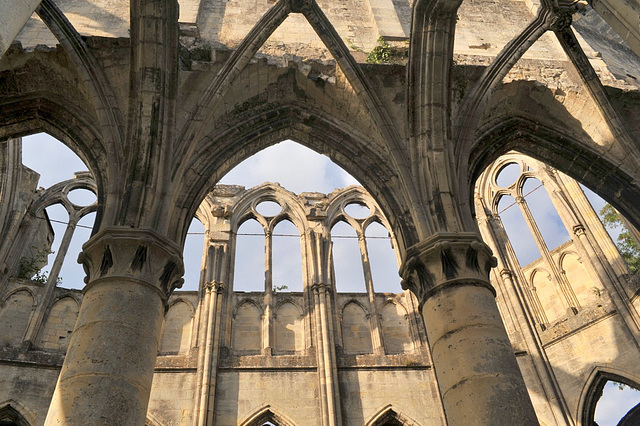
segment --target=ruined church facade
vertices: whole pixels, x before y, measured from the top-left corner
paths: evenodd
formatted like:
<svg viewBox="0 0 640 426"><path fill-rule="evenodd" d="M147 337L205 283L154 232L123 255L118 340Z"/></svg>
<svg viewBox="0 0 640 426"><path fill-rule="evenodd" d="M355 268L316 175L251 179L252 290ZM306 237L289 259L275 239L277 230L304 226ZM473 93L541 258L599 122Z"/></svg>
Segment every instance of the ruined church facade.
<svg viewBox="0 0 640 426"><path fill-rule="evenodd" d="M27 11L11 10L17 34L1 33L2 41L17 39L0 58L0 108L1 168L0 321L6 325L2 334L0 419L20 424L200 424L282 425L391 424L591 424L596 401L607 379L637 386L640 382L638 288L574 178L603 197L624 215L631 227L640 225L638 38L631 1L582 3L517 1L355 1L343 3L307 1L245 2L132 0L119 2L44 0ZM363 184L326 194L294 194L273 183L250 189L215 185L222 176L245 158L283 139L292 139L330 157ZM44 284L16 278L21 260L52 239L43 209L58 202L70 211L69 234L83 215L96 211L94 231L78 258L87 275L82 293L57 287L54 272ZM36 193L37 175L20 164L20 136L44 130L78 153L91 172ZM265 234L264 291L233 291L237 229L248 219L258 220ZM275 291L271 276L271 236L280 220L288 220L299 230L303 281L301 292ZM330 229L342 220L356 230L366 292L336 292ZM365 231L373 222L385 227L395 251L403 292L374 292ZM539 180L571 238L559 247L549 247L527 201L527 182ZM184 239L193 216L202 222L206 231L199 291L181 293ZM500 202L510 196L524 219L520 232L530 232L540 255L532 262L521 262L502 223ZM80 209L66 198L77 187L96 193L97 203ZM500 184L497 176L511 164L520 170L512 183ZM275 201L282 211L272 216L259 213L258 204ZM350 204L366 206L370 214L356 219L344 209Z"/></svg>

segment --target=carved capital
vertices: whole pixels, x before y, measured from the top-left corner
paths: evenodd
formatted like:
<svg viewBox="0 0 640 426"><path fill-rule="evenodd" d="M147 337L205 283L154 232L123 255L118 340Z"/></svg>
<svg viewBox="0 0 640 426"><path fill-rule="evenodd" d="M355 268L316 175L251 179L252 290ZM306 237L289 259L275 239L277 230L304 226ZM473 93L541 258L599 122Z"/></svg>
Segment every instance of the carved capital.
<svg viewBox="0 0 640 426"><path fill-rule="evenodd" d="M226 289L226 285L222 282L213 281L205 283L204 287L207 292L221 293Z"/></svg>
<svg viewBox="0 0 640 426"><path fill-rule="evenodd" d="M326 292L328 293L330 290L330 285L325 283L316 283L311 286L311 290L317 293Z"/></svg>
<svg viewBox="0 0 640 426"><path fill-rule="evenodd" d="M585 228L582 224L578 224L578 225L573 226L573 231L575 235L579 237L585 234Z"/></svg>
<svg viewBox="0 0 640 426"><path fill-rule="evenodd" d="M135 280L151 286L161 293L162 298L166 300L174 289L182 287L184 268L180 248L173 242L154 231L146 229L135 229L124 227L110 227L101 231L84 244L83 250L78 257L78 263L82 264L86 275L85 282L88 286L104 279L121 279L125 281Z"/></svg>
<svg viewBox="0 0 640 426"><path fill-rule="evenodd" d="M492 255L491 249L481 241L479 236L474 233L439 233L407 249L406 259L400 270L403 289L411 290L419 300L421 305L433 294L443 288L456 285L470 285L486 287L496 294L489 281L489 270L497 265L497 260Z"/></svg>

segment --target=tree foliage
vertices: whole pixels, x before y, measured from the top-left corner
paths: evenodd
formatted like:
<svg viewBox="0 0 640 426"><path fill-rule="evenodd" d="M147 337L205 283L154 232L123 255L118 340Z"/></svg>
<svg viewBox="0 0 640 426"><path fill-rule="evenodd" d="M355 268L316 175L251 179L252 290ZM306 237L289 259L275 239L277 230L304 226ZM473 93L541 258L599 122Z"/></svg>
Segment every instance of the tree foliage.
<svg viewBox="0 0 640 426"><path fill-rule="evenodd" d="M616 229L620 227L621 231L617 238L616 245L622 257L627 264L631 273L636 273L636 271L640 270L640 247L622 220L618 212L607 202L600 211L600 216L605 226L609 229Z"/></svg>

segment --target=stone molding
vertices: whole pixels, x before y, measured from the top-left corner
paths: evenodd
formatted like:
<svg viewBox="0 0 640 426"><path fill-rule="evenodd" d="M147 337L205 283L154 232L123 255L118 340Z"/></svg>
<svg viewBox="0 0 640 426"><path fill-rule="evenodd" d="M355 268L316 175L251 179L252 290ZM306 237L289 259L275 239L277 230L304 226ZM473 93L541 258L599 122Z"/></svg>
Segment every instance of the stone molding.
<svg viewBox="0 0 640 426"><path fill-rule="evenodd" d="M497 266L497 259L493 257L491 249L474 233L437 233L421 242L409 247L406 254L406 258L400 269L400 274L402 278L402 288L413 292L419 300L421 307L430 296L446 287L458 285L470 285L487 287L495 296L495 290L489 280L489 272L491 268Z"/></svg>
<svg viewBox="0 0 640 426"><path fill-rule="evenodd" d="M118 278L129 281L134 280L151 286L158 291L165 303L173 290L182 286L183 282L184 267L180 248L170 240L149 229L134 229L126 227L110 227L101 231L94 236L83 246L83 250L78 257L78 263L82 263L86 276L84 280L87 285L84 290L105 278L113 279Z"/></svg>

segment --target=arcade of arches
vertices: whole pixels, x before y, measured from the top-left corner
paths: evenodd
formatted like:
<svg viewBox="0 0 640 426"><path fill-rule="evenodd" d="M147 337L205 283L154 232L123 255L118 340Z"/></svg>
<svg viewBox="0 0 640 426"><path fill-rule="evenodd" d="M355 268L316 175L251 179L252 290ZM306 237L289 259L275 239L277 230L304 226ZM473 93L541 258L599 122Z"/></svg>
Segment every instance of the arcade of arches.
<svg viewBox="0 0 640 426"><path fill-rule="evenodd" d="M0 0L0 360L0 421L9 424L390 425L556 425L593 424L594 407L607 379L640 388L640 285L627 268L574 178L611 203L633 227L640 227L640 69L637 1L471 0L261 0L249 4L243 0L25 0L23 10ZM364 185L323 193L294 194L274 183L251 188L215 184L233 167L262 149L289 138L329 157ZM39 253L48 252L53 235L45 208L60 203L71 217L61 248L82 216L95 213L94 229L78 258L86 274L82 292L57 287L57 257L47 280L29 280L20 265L41 266ZM83 159L89 171L45 190L36 189L38 175L21 164L21 137L46 130ZM253 222L264 234L264 286L254 291L234 291L239 228ZM368 229L384 227L394 248L403 288L394 293L375 292ZM337 291L333 228L346 225L355 234L364 287L359 293ZM283 292L273 277L273 241L282 225L299 236L301 288ZM193 217L203 222L205 239L198 291L180 291L184 269L182 248ZM77 207L66 195L81 188L95 193L97 202ZM536 197L547 198L556 211L553 220L536 214ZM525 233L534 256L528 261L515 240ZM563 238L549 237L547 223L556 226ZM366 215L349 214L353 205L366 207ZM278 205L273 214L261 209L267 201ZM516 229L506 216L519 218Z"/></svg>

